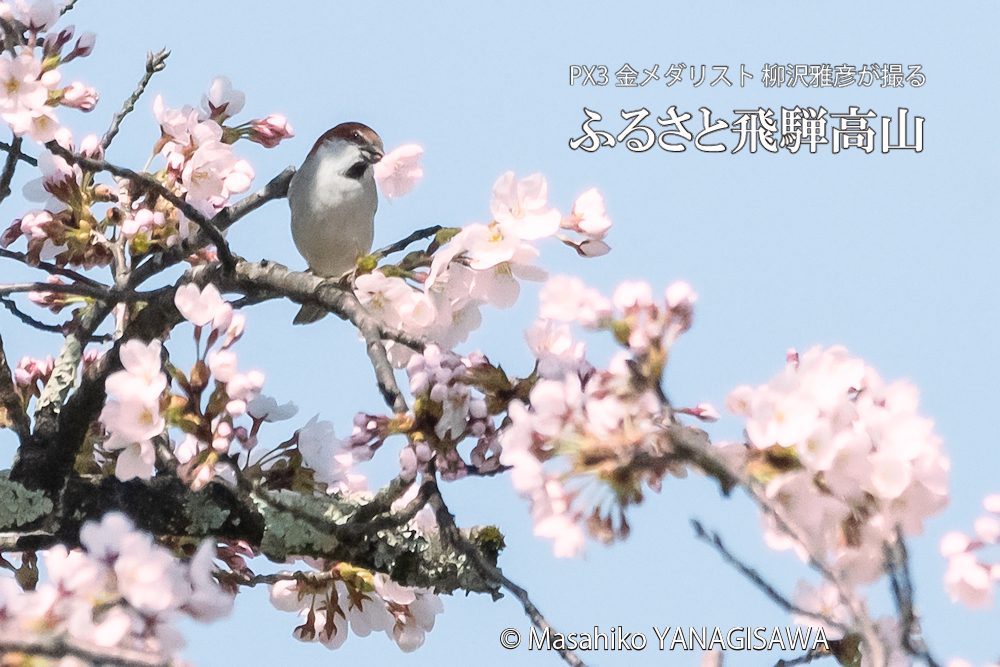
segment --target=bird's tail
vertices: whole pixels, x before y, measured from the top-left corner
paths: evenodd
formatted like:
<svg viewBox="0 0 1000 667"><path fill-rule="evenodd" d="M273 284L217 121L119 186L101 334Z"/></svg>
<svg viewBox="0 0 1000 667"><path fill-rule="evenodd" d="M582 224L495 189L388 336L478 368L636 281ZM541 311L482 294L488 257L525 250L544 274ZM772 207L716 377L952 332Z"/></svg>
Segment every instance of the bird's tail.
<svg viewBox="0 0 1000 667"><path fill-rule="evenodd" d="M312 304L304 304L299 311L293 320L293 324L298 325L302 325L315 322L326 316L328 312L325 308Z"/></svg>

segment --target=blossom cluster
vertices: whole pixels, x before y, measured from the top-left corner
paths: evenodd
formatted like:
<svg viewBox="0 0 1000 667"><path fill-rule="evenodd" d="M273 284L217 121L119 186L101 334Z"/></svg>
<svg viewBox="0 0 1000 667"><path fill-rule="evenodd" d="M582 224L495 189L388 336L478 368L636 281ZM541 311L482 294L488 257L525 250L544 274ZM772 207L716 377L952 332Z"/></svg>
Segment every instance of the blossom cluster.
<svg viewBox="0 0 1000 667"><path fill-rule="evenodd" d="M426 633L433 629L436 615L443 611L443 605L438 595L427 589L404 586L392 581L384 574L371 572L342 563L323 569L320 563L315 563L322 573L331 573L334 578L311 580L307 578L283 580L271 585L270 602L279 610L297 613L304 621L292 634L301 641L321 643L329 649L339 648L347 639L349 627L357 636L366 637L373 632L383 632L405 652L411 652L423 645Z"/></svg>
<svg viewBox="0 0 1000 667"><path fill-rule="evenodd" d="M993 602L993 582L1000 579L1000 563L991 563L982 557L981 550L1000 543L1000 494L991 494L984 499L983 504L989 514L978 518L974 524L975 538L970 537L958 531L952 531L943 537L940 546L941 554L948 559L948 567L944 577L945 587L952 601L961 601L967 608L989 608Z"/></svg>
<svg viewBox="0 0 1000 667"><path fill-rule="evenodd" d="M26 239L28 262L55 261L58 265L107 266L113 259L112 243L121 238L127 245L132 261L140 260L150 252L169 248L189 237L194 229L191 219L139 179L114 184L97 182L95 174L45 149L38 158L41 177L25 185L24 197L44 207L27 212L0 235L0 246L6 248L22 237ZM159 95L154 102L154 113L162 131L154 150L165 158L167 166L151 176L209 219L228 203L231 195L247 191L255 174L248 161L235 157L232 144L243 137L269 148L294 135L288 122L279 113L232 127L222 124L244 106L244 93L234 90L228 78L216 77L202 101L202 108L167 109ZM96 135L87 135L77 147L68 128L54 128L46 140L54 139L64 150L97 160L104 159L104 148ZM3 73L5 55L0 57L0 77Z"/></svg>
<svg viewBox="0 0 1000 667"><path fill-rule="evenodd" d="M105 383L107 400L99 418L109 436L103 447L109 451L123 450L117 456L115 474L119 479L126 480L136 477L148 480L153 474L155 458L153 439L162 434L166 425L161 406L161 400L168 384L167 377L162 371L162 344L158 339L146 344L137 340L130 340L121 346L119 354L123 369L109 375Z"/></svg>
<svg viewBox="0 0 1000 667"><path fill-rule="evenodd" d="M94 33L86 32L79 36L70 50L63 54L64 48L74 40L74 28L70 26L57 32L50 32L60 18L60 8L51 0L20 0L14 3L0 2L0 17L24 32L27 38L0 54L0 116L16 135L28 134L40 144L53 140L60 126L54 109L59 105L87 112L93 110L98 100L98 93L77 80L64 87L59 66L80 57L89 56L93 50L96 38Z"/></svg>
<svg viewBox="0 0 1000 667"><path fill-rule="evenodd" d="M766 386L736 388L727 399L728 410L746 418L747 447L742 451L745 475L765 485L765 496L793 533L777 523L772 513L762 515L767 543L775 549L795 549L803 558L810 556L826 563L850 585L873 583L884 574L884 544L895 544L898 528L906 536L921 534L924 520L947 505L947 474L950 466L930 420L919 415L917 389L903 380L888 384L861 360L850 357L844 347L814 348L801 355L790 351L785 369Z"/></svg>
<svg viewBox="0 0 1000 667"><path fill-rule="evenodd" d="M407 366L411 392L416 399L414 413L416 422L414 432L419 432L422 437L410 439L410 444L400 452L401 477L412 480L418 473L438 473L446 480L461 479L470 469L485 475L498 470L500 448L494 423L482 388L474 392L474 383L483 381L482 371L494 370L485 356L477 352L463 357L429 344L422 355L413 356ZM471 451L469 465L462 458L456 446L467 437L477 438L477 443Z"/></svg>
<svg viewBox="0 0 1000 667"><path fill-rule="evenodd" d="M25 184L23 192L25 198L44 207L27 212L0 235L0 247L6 248L22 237L26 240L28 262L34 264L40 261L54 262L59 265L73 265L88 268L109 265L113 256L106 232L120 217L113 208L102 214L94 207L119 200L118 187L95 182L93 174L85 174L79 165L70 163L46 149L39 155L38 164L41 176ZM97 135L87 135L77 147L68 128L61 128L56 131L54 139L63 149L93 158L103 158L103 150Z"/></svg>
<svg viewBox="0 0 1000 667"><path fill-rule="evenodd" d="M399 264L377 269L356 278L355 289L359 300L389 328L403 330L438 344L443 349L452 349L482 324L480 308L487 303L500 308L508 308L516 302L520 292L518 279L538 281L546 278L548 273L534 264L540 253L530 242L553 237L575 248L584 256L598 256L609 249L603 240L611 224L605 213L603 199L596 190L589 190L577 200L572 213L565 217L547 205L547 182L541 174L535 174L522 181L509 171L494 184L491 205L493 221L488 224L474 223L438 236L427 252L415 259L408 257ZM398 366L404 366L410 357L407 349L389 343L390 358ZM401 190L394 179L384 177L379 186L395 195ZM559 233L560 229L574 231L583 238L576 240ZM408 167L393 167L393 173L408 173ZM407 155L402 155L399 160L405 165Z"/></svg>
<svg viewBox="0 0 1000 667"><path fill-rule="evenodd" d="M99 649L120 648L166 657L174 656L184 645L184 640L172 623L183 615L206 623L229 616L234 598L223 592L213 577L215 546L210 540L202 543L188 563L181 562L167 549L154 543L151 536L138 530L121 514L109 513L99 522L86 522L80 533L81 550L58 545L44 552L44 560L49 580L33 590L22 591L12 578L0 577L0 639L32 642L58 638L68 642Z"/></svg>
<svg viewBox="0 0 1000 667"><path fill-rule="evenodd" d="M662 301L657 302L648 283L623 283L609 300L577 279L556 276L542 290L541 318L525 335L538 361L539 378L525 401L512 401L509 410L510 424L500 435L502 464L511 466L511 480L520 495L529 501L537 535L554 539L554 553L562 558L580 554L584 547L584 525L591 535L606 542L627 536L629 529L623 510L643 500L643 485L658 491L665 474L686 475L685 467L676 457L665 427L675 420L659 385L669 350L680 334L690 328L696 296L684 282L670 285ZM573 321L591 329L608 329L624 348L614 356L606 370L597 370L587 361L583 344L574 342L569 325ZM709 419L715 412L705 408L685 412Z"/></svg>

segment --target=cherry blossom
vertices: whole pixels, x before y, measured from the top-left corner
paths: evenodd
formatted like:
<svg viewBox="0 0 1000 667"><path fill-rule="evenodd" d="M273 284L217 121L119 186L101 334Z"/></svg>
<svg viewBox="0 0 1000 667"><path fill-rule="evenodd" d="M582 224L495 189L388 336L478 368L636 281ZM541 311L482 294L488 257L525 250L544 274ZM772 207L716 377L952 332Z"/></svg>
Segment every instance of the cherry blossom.
<svg viewBox="0 0 1000 667"><path fill-rule="evenodd" d="M112 512L105 515L100 522L86 522L79 533L82 550L69 550L60 544L44 553L49 580L33 590L21 591L11 578L0 578L0 633L25 641L71 639L100 648L120 648L169 657L184 645L172 624L184 614L205 622L229 616L234 598L223 592L212 576L215 547L211 542L203 543L189 564L181 563L166 549L153 543L151 536L136 530L124 515Z"/></svg>
<svg viewBox="0 0 1000 667"><path fill-rule="evenodd" d="M508 225L521 240L534 240L553 235L559 228L561 216L557 210L545 208L547 200L547 180L540 174L533 174L522 181L517 178L513 172L507 172L494 183L491 208L495 221L503 225Z"/></svg>
<svg viewBox="0 0 1000 667"><path fill-rule="evenodd" d="M595 187L579 196L575 202L570 216L562 218L560 226L565 229L570 229L586 236L593 241L601 241L606 235L612 224L606 215L603 198Z"/></svg>
<svg viewBox="0 0 1000 667"><path fill-rule="evenodd" d="M227 328L232 316L232 308L222 297L219 291L213 284L209 284L201 290L191 282L178 288L175 294L175 304L183 317L196 326L201 327L212 323L214 328Z"/></svg>
<svg viewBox="0 0 1000 667"><path fill-rule="evenodd" d="M110 436L103 446L109 450L122 450L118 455L115 471L120 479L140 478L149 479L152 475L155 456L152 439L162 433L166 424L160 409L160 398L167 385L166 375L161 372L161 343L156 339L147 345L134 339L121 346L120 358L125 369L108 375L106 382L108 398L100 416L100 420Z"/></svg>
<svg viewBox="0 0 1000 667"><path fill-rule="evenodd" d="M379 162L374 165L374 174L379 191L389 200L403 196L412 191L418 180L424 176L423 168L419 162L423 152L423 148L416 144L406 144L395 149L384 156Z"/></svg>
<svg viewBox="0 0 1000 667"><path fill-rule="evenodd" d="M235 116L243 109L245 102L245 94L241 91L234 89L231 80L223 75L214 78L207 94L203 95L201 102L202 108L212 120L220 123L229 117Z"/></svg>

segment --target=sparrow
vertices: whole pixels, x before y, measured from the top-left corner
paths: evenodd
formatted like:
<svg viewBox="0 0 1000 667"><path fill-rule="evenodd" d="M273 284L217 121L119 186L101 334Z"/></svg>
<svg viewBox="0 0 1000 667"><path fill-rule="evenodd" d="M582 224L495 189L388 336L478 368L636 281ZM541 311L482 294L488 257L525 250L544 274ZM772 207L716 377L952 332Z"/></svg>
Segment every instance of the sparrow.
<svg viewBox="0 0 1000 667"><path fill-rule="evenodd" d="M291 210L291 230L295 245L313 273L325 277L339 278L354 269L359 258L370 254L374 233L374 219L378 201L373 166L385 155L382 140L371 128L359 122L344 122L321 135L290 182L287 199ZM294 320L294 324L307 324L327 315L327 311L315 305L304 305Z"/></svg>

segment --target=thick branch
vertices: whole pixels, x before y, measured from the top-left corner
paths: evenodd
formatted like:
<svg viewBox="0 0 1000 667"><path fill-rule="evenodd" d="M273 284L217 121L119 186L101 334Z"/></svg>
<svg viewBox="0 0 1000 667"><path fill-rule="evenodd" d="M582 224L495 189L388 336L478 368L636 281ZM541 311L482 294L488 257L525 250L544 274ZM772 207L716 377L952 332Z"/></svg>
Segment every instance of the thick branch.
<svg viewBox="0 0 1000 667"><path fill-rule="evenodd" d="M134 92L124 103L121 110L114 114L111 125L103 137L101 144L106 151L119 130L120 123L133 110L136 103L144 92L146 87L154 74L165 68L165 60L171 54L165 47L155 54L151 51L147 53L145 73Z"/></svg>
<svg viewBox="0 0 1000 667"><path fill-rule="evenodd" d="M2 338L0 338L0 402L6 414L6 419L11 423L11 428L15 431L22 442L30 435L30 420L23 410L10 368L5 355L5 350Z"/></svg>
<svg viewBox="0 0 1000 667"><path fill-rule="evenodd" d="M63 658L72 657L91 665L105 665L117 667L168 667L174 663L157 655L119 648L102 647L95 645L88 646L62 638L34 641L6 639L0 640L0 655L21 654L58 660Z"/></svg>
<svg viewBox="0 0 1000 667"><path fill-rule="evenodd" d="M83 377L77 390L62 404L56 404L40 414L33 436L19 448L10 478L32 489L40 489L53 494L63 487L72 470L75 457L91 424L99 415L105 400L104 381L109 374L121 368L119 357L120 345L133 338L147 342L160 337L182 320L173 303L173 289L165 289L149 294L148 305L133 318L125 333L105 355L91 365ZM82 347L79 343L83 334L90 335L111 309L98 302L91 307L100 310L85 321L76 334L75 350L82 354ZM76 375L73 365L74 376L63 377L59 384L60 389L71 387L66 381ZM71 340L69 336L63 354L67 353ZM54 384L56 372L49 384ZM46 391L55 392L47 386Z"/></svg>
<svg viewBox="0 0 1000 667"><path fill-rule="evenodd" d="M387 404L397 413L407 411L406 402L398 386L382 340L384 338L398 342L418 351L423 351L423 341L396 330L387 329L366 311L353 293L342 289L332 280L327 280L309 273L291 271L285 266L269 261L254 263L240 261L231 274L220 273L217 265L197 267L188 272L191 280L200 284L212 282L224 291L241 293L257 300L285 297L302 304L307 303L317 304L353 324L365 338L367 350L373 366L380 391Z"/></svg>

